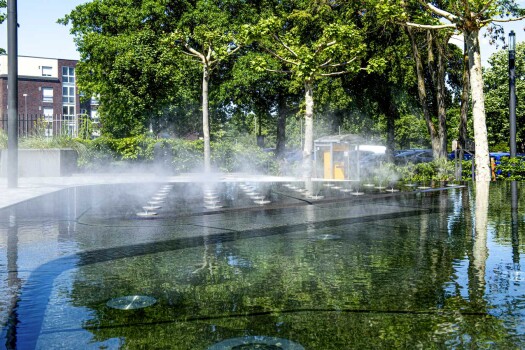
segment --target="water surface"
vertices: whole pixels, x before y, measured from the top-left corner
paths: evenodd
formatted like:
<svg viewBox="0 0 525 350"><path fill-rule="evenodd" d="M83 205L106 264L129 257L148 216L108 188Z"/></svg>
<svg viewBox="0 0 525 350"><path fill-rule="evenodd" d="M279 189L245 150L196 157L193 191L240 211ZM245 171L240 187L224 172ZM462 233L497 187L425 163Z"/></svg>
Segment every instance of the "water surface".
<svg viewBox="0 0 525 350"><path fill-rule="evenodd" d="M203 189L193 184L175 185L155 218L143 221L135 215L161 185L88 187L68 190L0 211L0 254L2 343L8 348L31 349L145 349L207 349L226 339L287 339L307 349L446 348L525 348L524 221L522 186L516 186L517 208L513 208L511 183L491 184L488 196L477 196L471 187L432 192L417 192L387 196L377 193L360 198L333 196L325 189L326 199L335 198L338 202L305 201L279 185L258 187L273 203L266 207L254 205L236 184L220 184L216 189L223 207L215 211L203 208ZM110 307L112 299L127 296L148 296L157 302L145 308L125 310ZM267 345L266 349L282 349L276 345Z"/></svg>

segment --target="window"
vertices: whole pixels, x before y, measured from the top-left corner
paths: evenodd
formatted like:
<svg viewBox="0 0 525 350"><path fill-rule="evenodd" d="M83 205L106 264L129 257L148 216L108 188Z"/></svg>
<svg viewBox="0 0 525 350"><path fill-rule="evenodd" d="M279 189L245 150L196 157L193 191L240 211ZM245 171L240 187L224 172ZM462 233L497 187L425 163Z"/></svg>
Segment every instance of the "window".
<svg viewBox="0 0 525 350"><path fill-rule="evenodd" d="M43 87L42 90L43 102L53 102L53 88L47 87Z"/></svg>
<svg viewBox="0 0 525 350"><path fill-rule="evenodd" d="M48 66L42 66L42 76L52 76L52 67Z"/></svg>
<svg viewBox="0 0 525 350"><path fill-rule="evenodd" d="M75 87L69 86L63 86L62 91L63 99L63 103L75 103Z"/></svg>
<svg viewBox="0 0 525 350"><path fill-rule="evenodd" d="M62 77L63 83L74 83L75 81L75 68L73 67L69 67L63 66L62 69Z"/></svg>
<svg viewBox="0 0 525 350"><path fill-rule="evenodd" d="M74 117L75 113L75 108L74 106L70 106L64 105L63 108L63 113L64 119L72 119L69 117Z"/></svg>
<svg viewBox="0 0 525 350"><path fill-rule="evenodd" d="M45 107L44 109L43 107L44 121L43 125L44 127L44 136L49 137L53 136L53 108Z"/></svg>
<svg viewBox="0 0 525 350"><path fill-rule="evenodd" d="M99 117L98 110L91 110L91 118L94 123L99 123Z"/></svg>
<svg viewBox="0 0 525 350"><path fill-rule="evenodd" d="M52 121L53 113L53 108L51 108L45 107L43 110L43 114L46 120L48 120L48 118L51 118Z"/></svg>

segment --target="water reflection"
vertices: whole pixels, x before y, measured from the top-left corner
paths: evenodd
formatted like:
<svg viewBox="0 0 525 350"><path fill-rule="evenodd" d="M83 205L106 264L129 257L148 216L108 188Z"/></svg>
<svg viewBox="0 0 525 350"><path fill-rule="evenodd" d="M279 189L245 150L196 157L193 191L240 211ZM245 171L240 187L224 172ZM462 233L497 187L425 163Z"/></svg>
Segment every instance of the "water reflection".
<svg viewBox="0 0 525 350"><path fill-rule="evenodd" d="M5 345L6 349L17 349L17 331L19 323L18 311L16 308L21 287L21 280L18 273L18 255L19 251L18 226L17 218L15 212L11 210L8 227L7 238L7 282L8 292L5 296L8 298L6 310L8 315L4 332L6 334L1 337L6 339Z"/></svg>
<svg viewBox="0 0 525 350"><path fill-rule="evenodd" d="M519 323L525 321L523 292L501 273L492 272L498 267L507 272L504 258L520 263L520 225L504 226L513 212L505 200L508 188L476 187L475 198L470 189L455 189L448 193L430 193L355 206L344 203L304 206L287 210L249 212L241 211L185 218L184 227L178 218L147 223L108 226L64 223L58 225L57 240L77 249L76 254L40 268L22 296L27 298L49 288L43 306L41 332L34 331L36 349L76 348L83 343L95 347L205 349L226 339L262 335L294 341L309 349L428 347L466 348L481 347L518 348L525 344ZM109 300L128 295L148 295L159 302L140 310L113 310L106 305ZM496 207L496 198L501 191L502 200Z"/></svg>
<svg viewBox="0 0 525 350"><path fill-rule="evenodd" d="M518 272L520 269L520 258L519 249L520 245L519 232L518 204L518 186L516 181L511 181L511 222L512 242L512 246L514 269Z"/></svg>
<svg viewBox="0 0 525 350"><path fill-rule="evenodd" d="M487 240L487 233L489 194L490 182L476 182L475 195L475 218L471 265L470 278L470 300L479 305L484 305L485 279L485 275L486 263L488 255Z"/></svg>

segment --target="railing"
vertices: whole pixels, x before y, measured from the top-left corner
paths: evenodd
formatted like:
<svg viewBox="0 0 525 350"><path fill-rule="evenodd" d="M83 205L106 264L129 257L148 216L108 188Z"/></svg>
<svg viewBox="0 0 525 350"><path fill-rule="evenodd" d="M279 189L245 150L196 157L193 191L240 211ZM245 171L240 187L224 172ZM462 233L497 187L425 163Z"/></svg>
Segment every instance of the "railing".
<svg viewBox="0 0 525 350"><path fill-rule="evenodd" d="M44 137L56 137L63 136L78 137L83 128L81 128L91 122L87 115L65 116L61 115L45 116L47 115L19 114L18 119L18 137L25 137L35 136ZM8 114L0 115L0 129L3 129L7 134L8 130Z"/></svg>

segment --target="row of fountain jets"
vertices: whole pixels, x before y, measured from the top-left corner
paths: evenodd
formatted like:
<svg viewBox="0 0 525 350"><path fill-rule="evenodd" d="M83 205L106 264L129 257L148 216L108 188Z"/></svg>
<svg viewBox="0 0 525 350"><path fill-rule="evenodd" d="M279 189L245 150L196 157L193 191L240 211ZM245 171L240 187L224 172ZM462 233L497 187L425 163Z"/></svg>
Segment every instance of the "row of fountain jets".
<svg viewBox="0 0 525 350"><path fill-rule="evenodd" d="M306 198L315 200L324 198L324 196L319 194L321 192L321 188L319 186L317 191L308 190L297 186L292 184L286 184L282 186L301 194L305 196ZM355 187L355 189L344 187L338 185L333 183L324 183L322 186L332 190L337 190L343 193L348 193L355 196L359 196L364 195L364 192L360 190L358 186ZM368 188L373 188L380 191L395 192L399 192L399 190L392 187L391 188L387 188L383 186L377 186L373 184L366 183L361 186Z"/></svg>
<svg viewBox="0 0 525 350"><path fill-rule="evenodd" d="M268 200L267 201L265 196L258 192L256 187L246 184L240 184L239 187L244 193L247 196L252 199L255 204L262 205L266 205L272 202ZM209 188L204 188L204 207L207 209L215 209L222 208L220 198L217 192L213 189Z"/></svg>
<svg viewBox="0 0 525 350"><path fill-rule="evenodd" d="M147 205L142 207L144 211L136 213L137 216L142 217L152 217L158 215L157 209L161 209L164 202L169 193L173 189L173 185L165 185L155 193L147 203ZM205 187L203 193L204 207L207 209L218 209L223 207L221 203L220 197L216 190ZM246 184L240 184L239 186L246 196L253 200L254 203L260 205L266 205L272 202L266 199L266 197L259 192L256 187Z"/></svg>
<svg viewBox="0 0 525 350"><path fill-rule="evenodd" d="M138 212L136 215L140 217L152 217L159 214L155 211L161 208L164 201L173 187L173 185L164 185L155 193L143 208L144 212ZM271 203L255 186L247 184L239 184L239 188L257 205L266 205ZM207 209L218 209L223 207L218 192L212 188L205 187L203 193L204 207ZM310 190L291 184L284 184L283 186L304 196L309 199L321 199L325 196L320 195L321 187L316 191ZM355 189L344 187L328 182L322 185L330 190L337 190L344 193L348 193L355 196L359 196L365 193L361 191L357 185ZM361 185L366 188L373 188L380 191L395 192L400 191L392 187L388 188L381 186L377 186L370 183L366 183ZM404 186L417 186L414 184L407 184ZM421 189L429 187L417 187Z"/></svg>
<svg viewBox="0 0 525 350"><path fill-rule="evenodd" d="M136 215L140 217L153 217L159 214L155 210L161 209L163 204L169 193L173 189L173 185L165 185L159 189L151 198L147 203L147 205L142 207L143 212L138 212Z"/></svg>

